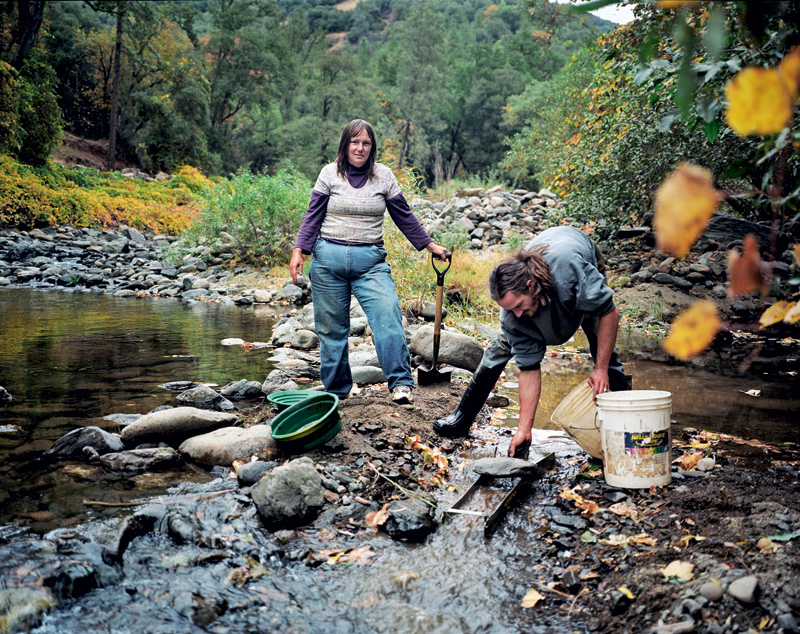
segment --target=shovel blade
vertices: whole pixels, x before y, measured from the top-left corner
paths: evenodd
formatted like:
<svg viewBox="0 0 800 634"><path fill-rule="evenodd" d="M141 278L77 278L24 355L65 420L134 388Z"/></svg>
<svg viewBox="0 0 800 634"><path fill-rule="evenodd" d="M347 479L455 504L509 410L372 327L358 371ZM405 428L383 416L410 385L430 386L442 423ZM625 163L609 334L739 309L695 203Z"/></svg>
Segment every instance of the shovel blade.
<svg viewBox="0 0 800 634"><path fill-rule="evenodd" d="M418 384L424 386L433 384L450 382L452 373L450 371L442 372L435 368L436 367L430 368L418 367Z"/></svg>

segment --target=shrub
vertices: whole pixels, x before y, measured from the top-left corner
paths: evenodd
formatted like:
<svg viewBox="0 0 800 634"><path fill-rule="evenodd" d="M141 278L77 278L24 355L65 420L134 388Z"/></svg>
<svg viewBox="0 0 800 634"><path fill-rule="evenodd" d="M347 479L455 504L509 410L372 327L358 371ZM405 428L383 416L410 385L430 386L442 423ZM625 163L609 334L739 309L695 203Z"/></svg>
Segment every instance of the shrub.
<svg viewBox="0 0 800 634"><path fill-rule="evenodd" d="M243 169L229 179L225 179L215 184L208 184L198 192L199 214L197 221L186 231L186 237L193 241L203 237L212 243L228 242L241 259L253 264L264 264L270 266L287 261L293 247L295 237L309 200L312 184L304 177L293 170L280 170L275 175L255 174Z"/></svg>

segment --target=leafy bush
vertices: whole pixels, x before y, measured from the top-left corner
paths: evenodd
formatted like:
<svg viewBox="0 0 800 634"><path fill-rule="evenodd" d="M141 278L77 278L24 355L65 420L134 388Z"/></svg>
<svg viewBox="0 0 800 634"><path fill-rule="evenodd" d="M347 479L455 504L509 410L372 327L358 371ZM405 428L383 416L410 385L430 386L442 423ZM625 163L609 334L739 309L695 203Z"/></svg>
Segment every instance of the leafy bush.
<svg viewBox="0 0 800 634"><path fill-rule="evenodd" d="M104 226L122 224L159 232L176 233L186 228L196 212L190 191L182 187L127 178L118 173L103 173L93 169L66 169L56 164L37 169L21 163L8 156L0 155L0 223L24 227L66 224L81 226Z"/></svg>
<svg viewBox="0 0 800 634"><path fill-rule="evenodd" d="M293 247L295 237L309 200L312 184L304 177L292 170L281 170L273 175L255 174L243 169L229 179L205 186L198 194L199 218L186 232L188 240L198 240L201 236L212 243L228 242L243 261L255 264L273 265L287 261Z"/></svg>

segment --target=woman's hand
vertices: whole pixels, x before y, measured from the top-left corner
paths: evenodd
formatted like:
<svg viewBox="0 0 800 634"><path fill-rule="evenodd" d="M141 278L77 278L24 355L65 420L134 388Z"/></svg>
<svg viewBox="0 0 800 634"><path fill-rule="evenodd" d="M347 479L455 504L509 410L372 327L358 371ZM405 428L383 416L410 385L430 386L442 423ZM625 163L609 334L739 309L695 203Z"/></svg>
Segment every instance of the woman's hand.
<svg viewBox="0 0 800 634"><path fill-rule="evenodd" d="M297 283L298 274L302 274L304 262L304 257L301 248L294 248L292 254L289 265L289 269L291 277L294 283Z"/></svg>
<svg viewBox="0 0 800 634"><path fill-rule="evenodd" d="M431 241L425 248L429 251L438 259L442 260L446 260L447 249Z"/></svg>

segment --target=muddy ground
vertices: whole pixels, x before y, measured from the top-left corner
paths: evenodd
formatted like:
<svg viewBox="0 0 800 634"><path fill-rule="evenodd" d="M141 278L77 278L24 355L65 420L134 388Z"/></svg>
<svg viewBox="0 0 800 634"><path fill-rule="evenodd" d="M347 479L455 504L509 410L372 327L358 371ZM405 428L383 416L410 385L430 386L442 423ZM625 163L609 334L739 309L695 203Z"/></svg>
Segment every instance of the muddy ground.
<svg viewBox="0 0 800 634"><path fill-rule="evenodd" d="M555 486L537 486L516 513L542 506L549 512L530 528L546 556L533 563L542 571L530 610L578 617L595 632L796 632L800 605L800 447L795 444L776 447L753 441L683 429L673 426L673 479L670 485L643 490L617 489L604 483L602 465L574 446L574 451L558 452L556 466L541 476ZM398 407L390 402L385 388L368 388L340 403L343 429L331 445L310 454L317 462L359 464L370 482L359 498L380 505L399 495L398 487L376 474L370 463L404 488L432 494L441 501L456 470L469 473L469 454L476 444L491 452L494 445L500 455L507 447L512 430L504 424L501 410L485 407L467 439L443 440L430 429L432 420L455 409L465 384L455 382L416 389L413 405ZM427 464L423 455L427 448L428 456L443 453L448 459L447 471ZM715 463L709 471L700 471L695 464L699 456L712 457ZM368 540L371 534L362 520L356 534ZM415 437L422 446L413 449L407 439Z"/></svg>

